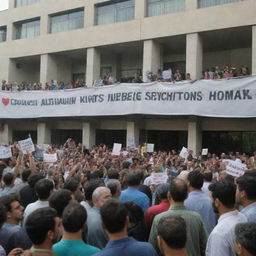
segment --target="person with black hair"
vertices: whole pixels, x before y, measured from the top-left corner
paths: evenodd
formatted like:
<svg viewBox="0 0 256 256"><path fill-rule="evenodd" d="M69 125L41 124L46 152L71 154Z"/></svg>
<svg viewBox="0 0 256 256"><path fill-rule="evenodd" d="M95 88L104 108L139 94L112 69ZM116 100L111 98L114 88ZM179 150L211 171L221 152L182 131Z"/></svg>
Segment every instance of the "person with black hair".
<svg viewBox="0 0 256 256"><path fill-rule="evenodd" d="M94 255L97 256L142 256L140 255L147 256L157 256L157 255L153 247L149 243L136 241L133 237L128 237L127 229L129 221L128 212L126 207L123 202L120 202L114 199L111 199L104 204L100 209L100 213L102 220L104 226L107 231L110 240L102 251Z"/></svg>
<svg viewBox="0 0 256 256"><path fill-rule="evenodd" d="M27 184L28 186L28 179L32 172L31 170L24 170L21 174L21 178L22 182L13 187L15 188L13 188L14 193L19 194L20 190L26 186Z"/></svg>
<svg viewBox="0 0 256 256"><path fill-rule="evenodd" d="M65 208L72 200L72 194L70 190L65 189L61 189L59 190L54 192L50 195L49 200L49 206L57 211L57 216L61 218L62 216L62 214Z"/></svg>
<svg viewBox="0 0 256 256"><path fill-rule="evenodd" d="M36 195L38 196L38 200L35 202L30 204L25 208L24 215L23 226L25 226L27 217L34 211L40 208L48 207L49 206L49 202L48 199L53 190L54 186L54 182L48 179L41 179L36 183L35 188Z"/></svg>
<svg viewBox="0 0 256 256"><path fill-rule="evenodd" d="M187 238L187 232L186 223L182 217L178 216L168 216L170 217L165 217L160 220L157 230L158 234L157 238L159 247L165 256L170 256L174 255L179 256L187 256L186 244Z"/></svg>
<svg viewBox="0 0 256 256"><path fill-rule="evenodd" d="M167 194L168 194L170 184L168 183L164 184L160 184L159 187L158 185L155 192L156 194L156 200L159 200L160 203L156 205L149 207L145 213L145 221L146 235L148 238L150 231L151 227L154 217L159 214L166 211L170 208L170 202L169 202Z"/></svg>
<svg viewBox="0 0 256 256"><path fill-rule="evenodd" d="M186 182L181 179L177 178L172 180L170 186L168 195L168 199L171 206L169 210L165 212L158 214L154 219L151 229L149 240L150 243L159 251L157 243L157 229L160 219L171 215L177 215L181 217L185 220L187 227L187 240L186 247L187 251L190 256L205 256L205 249L207 241L207 232L205 226L201 217L198 213L191 211L187 210L184 205L184 202L187 197L188 193L188 188Z"/></svg>
<svg viewBox="0 0 256 256"><path fill-rule="evenodd" d="M237 255L240 256L255 256L256 254L256 223L254 222L249 222L247 223L241 223L236 225L235 230L236 250Z"/></svg>
<svg viewBox="0 0 256 256"><path fill-rule="evenodd" d="M132 171L128 172L125 178L128 188L122 191L121 195L119 199L124 202L127 201L132 201L142 208L142 209L144 212L148 209L150 202L148 196L147 196L142 192L139 191L139 188L141 180L141 171L139 170L134 170L136 171Z"/></svg>
<svg viewBox="0 0 256 256"><path fill-rule="evenodd" d="M188 177L188 185L189 193L188 197L185 201L184 204L187 210L194 211L200 214L202 218L206 228L208 232L208 234L210 234L216 224L216 217L214 213L212 203L210 197L201 190L202 186L203 186L204 178L203 174L199 171L194 170L194 171L189 172Z"/></svg>
<svg viewBox="0 0 256 256"><path fill-rule="evenodd" d="M43 174L39 173L32 173L28 178L28 185L21 189L19 194L20 196L21 203L24 208L26 208L28 204L32 203L38 200L38 198L35 191L35 185L39 180L44 178Z"/></svg>
<svg viewBox="0 0 256 256"><path fill-rule="evenodd" d="M204 182L202 187L202 191L206 193L210 198L211 196L211 194L209 190L209 185L212 184L213 174L211 171L205 171L203 174L204 178Z"/></svg>
<svg viewBox="0 0 256 256"><path fill-rule="evenodd" d="M63 188L66 189L70 190L72 192L74 199L80 202L83 200L83 189L79 179L78 178L70 177L65 182Z"/></svg>
<svg viewBox="0 0 256 256"><path fill-rule="evenodd" d="M237 178L236 183L237 183L236 198L236 203L244 207L241 211L247 218L248 222L256 222L256 178L252 176L248 175L244 175L242 176Z"/></svg>
<svg viewBox="0 0 256 256"><path fill-rule="evenodd" d="M207 245L206 252L206 256L235 256L234 231L235 225L243 222L247 222L247 218L242 213L238 212L235 208L236 185L228 181L219 181L210 185L209 188L212 194L213 205L215 210L220 216L217 224L211 233L208 240Z"/></svg>
<svg viewBox="0 0 256 256"><path fill-rule="evenodd" d="M30 248L32 244L24 229L20 226L20 223L23 218L23 213L24 209L20 203L19 199L18 199L17 195L13 194L9 194L11 195L7 195L0 198L0 204L1 204L5 207L6 213L6 221L2 228L0 230L0 243L3 247L5 250L7 254L12 250L15 248L21 248L25 250Z"/></svg>
<svg viewBox="0 0 256 256"><path fill-rule="evenodd" d="M87 219L87 215L86 211L83 206L77 203L72 203L67 206L64 210L62 216L62 222L64 230L62 240L53 246L53 251L56 256L69 256L84 255L89 256L94 254L100 251L100 249L89 245L83 242L82 237L82 233Z"/></svg>
<svg viewBox="0 0 256 256"><path fill-rule="evenodd" d="M106 186L110 189L112 197L113 198L118 199L121 194L121 184L119 180L115 179L110 179L106 182Z"/></svg>
<svg viewBox="0 0 256 256"><path fill-rule="evenodd" d="M46 208L41 208L36 210L28 216L26 224L26 231L32 242L34 246L30 250L33 256L53 256L52 247L57 240L59 236L59 232L61 224L61 222L57 214L56 210L49 207L44 207Z"/></svg>
<svg viewBox="0 0 256 256"><path fill-rule="evenodd" d="M14 189L13 191L14 186L14 182L15 178L13 173L9 172L7 173L5 173L3 177L4 188L1 192L0 190L0 197L3 196L14 193Z"/></svg>

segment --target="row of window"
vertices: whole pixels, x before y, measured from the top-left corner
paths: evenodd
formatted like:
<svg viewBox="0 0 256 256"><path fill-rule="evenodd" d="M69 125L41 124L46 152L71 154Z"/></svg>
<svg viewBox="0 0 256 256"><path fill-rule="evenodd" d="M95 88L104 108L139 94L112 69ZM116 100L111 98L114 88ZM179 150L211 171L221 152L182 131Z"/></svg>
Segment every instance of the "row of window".
<svg viewBox="0 0 256 256"><path fill-rule="evenodd" d="M135 0L124 0L120 1L111 1L96 5L95 25L109 24L118 22L127 21L134 19L135 5ZM84 27L84 8L56 14L50 16L50 26L49 33L55 33L62 32L82 28ZM147 0L147 16L156 16L176 12L185 11L185 0ZM15 23L16 34L15 39L19 39L40 36L40 18L32 20ZM204 7L221 4L241 1L245 0L198 0L199 7ZM16 0L16 6L20 6L37 2L41 0ZM6 26L4 27L0 27L0 42L6 41Z"/></svg>

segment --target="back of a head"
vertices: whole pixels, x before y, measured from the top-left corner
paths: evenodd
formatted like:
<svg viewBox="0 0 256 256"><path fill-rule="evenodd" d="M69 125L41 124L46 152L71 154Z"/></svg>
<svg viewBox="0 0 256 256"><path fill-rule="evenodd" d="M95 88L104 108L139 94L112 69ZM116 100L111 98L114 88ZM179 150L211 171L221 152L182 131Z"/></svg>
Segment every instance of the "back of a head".
<svg viewBox="0 0 256 256"><path fill-rule="evenodd" d="M156 191L156 196L161 200L167 199L167 196L170 188L170 184L168 183L164 183L166 184L161 184L157 186Z"/></svg>
<svg viewBox="0 0 256 256"><path fill-rule="evenodd" d="M6 211L10 211L12 210L11 207L12 202L18 201L19 203L19 199L17 195L15 194L10 194L0 197L0 204L4 205Z"/></svg>
<svg viewBox="0 0 256 256"><path fill-rule="evenodd" d="M170 216L161 218L158 225L158 234L164 241L169 248L174 249L181 249L185 248L187 237L187 233L186 224L183 218L179 216Z"/></svg>
<svg viewBox="0 0 256 256"><path fill-rule="evenodd" d="M236 225L235 230L235 234L237 245L238 243L237 250L241 250L240 246L242 246L249 254L253 256L256 255L256 223L254 222L250 222L246 223L240 223Z"/></svg>
<svg viewBox="0 0 256 256"><path fill-rule="evenodd" d="M238 177L236 181L239 191L245 191L248 199L251 200L256 200L256 177L251 176L247 175L242 175L244 176Z"/></svg>
<svg viewBox="0 0 256 256"><path fill-rule="evenodd" d="M207 182L212 182L213 175L212 172L208 171L206 171L205 173L204 171L203 177L204 175L204 180Z"/></svg>
<svg viewBox="0 0 256 256"><path fill-rule="evenodd" d="M49 207L45 207L47 208L41 208L36 210L30 214L27 218L25 228L28 235L30 239L34 245L38 245L42 244L45 240L47 235L50 230L53 231L55 230L55 218L57 217L57 213L56 210Z"/></svg>
<svg viewBox="0 0 256 256"><path fill-rule="evenodd" d="M83 228L85 224L87 217L87 213L84 207L78 203L71 203L73 204L69 204L64 210L62 216L62 223L65 231L70 233L74 233L77 232Z"/></svg>
<svg viewBox="0 0 256 256"><path fill-rule="evenodd" d="M42 174L38 173L35 173L31 174L28 178L28 183L30 187L34 188L36 183L40 180L44 178Z"/></svg>
<svg viewBox="0 0 256 256"><path fill-rule="evenodd" d="M188 181L190 186L195 189L201 189L203 185L204 179L204 178L203 174L199 171L194 170L194 171L189 172L188 177Z"/></svg>
<svg viewBox="0 0 256 256"><path fill-rule="evenodd" d="M119 175L118 171L114 169L110 169L108 172L108 178L111 179L119 179Z"/></svg>
<svg viewBox="0 0 256 256"><path fill-rule="evenodd" d="M4 173L3 180L3 181L6 186L10 186L14 181L14 175L11 173L6 173L5 175Z"/></svg>
<svg viewBox="0 0 256 256"><path fill-rule="evenodd" d="M119 180L115 179L110 179L106 184L106 186L110 189L112 196L116 194L115 193L119 190L121 191L121 184Z"/></svg>
<svg viewBox="0 0 256 256"><path fill-rule="evenodd" d="M233 208L235 205L236 188L235 184L228 181L219 181L209 185L209 191L213 192L212 193L212 197L215 199L219 199L222 204L227 208Z"/></svg>
<svg viewBox="0 0 256 256"><path fill-rule="evenodd" d="M128 186L136 186L140 185L142 179L142 175L140 170L137 170L133 171L129 171L125 177L125 180Z"/></svg>
<svg viewBox="0 0 256 256"><path fill-rule="evenodd" d="M72 193L76 191L80 184L80 181L76 178L68 178L65 182L63 188L66 189L70 190Z"/></svg>
<svg viewBox="0 0 256 256"><path fill-rule="evenodd" d="M72 199L72 194L70 190L65 189L61 189L51 194L51 195L49 198L49 203L50 207L54 208L57 211L58 217L61 217L64 209L69 204Z"/></svg>
<svg viewBox="0 0 256 256"><path fill-rule="evenodd" d="M21 173L21 177L23 182L27 182L30 175L31 175L32 171L30 170L26 170Z"/></svg>
<svg viewBox="0 0 256 256"><path fill-rule="evenodd" d="M93 200L92 199L92 195L94 191L96 188L104 185L102 181L99 179L93 179L91 180L84 185L84 189L85 199L89 201Z"/></svg>
<svg viewBox="0 0 256 256"><path fill-rule="evenodd" d="M103 204L104 205L100 208L100 212L103 224L109 233L116 233L121 231L124 229L126 220L128 215L128 211L124 203L117 200L112 199Z"/></svg>
<svg viewBox="0 0 256 256"><path fill-rule="evenodd" d="M35 190L37 195L40 200L47 200L49 198L50 194L54 187L53 182L47 179L42 179L38 181L35 186Z"/></svg>
<svg viewBox="0 0 256 256"><path fill-rule="evenodd" d="M184 180L176 178L171 181L170 190L170 194L172 198L175 202L184 202L187 197L188 193L188 188L186 182Z"/></svg>

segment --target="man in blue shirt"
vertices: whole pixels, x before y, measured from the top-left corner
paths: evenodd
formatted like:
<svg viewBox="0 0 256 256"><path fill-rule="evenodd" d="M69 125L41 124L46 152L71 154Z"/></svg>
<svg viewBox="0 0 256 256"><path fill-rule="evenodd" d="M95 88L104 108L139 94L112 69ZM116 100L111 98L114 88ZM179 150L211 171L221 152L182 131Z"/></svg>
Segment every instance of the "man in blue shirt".
<svg viewBox="0 0 256 256"><path fill-rule="evenodd" d="M186 208L186 209L197 212L201 215L202 218L206 228L208 232L208 234L210 234L216 224L216 217L214 213L211 200L209 196L200 189L202 188L204 181L204 177L202 173L198 171L193 171L188 174L188 184L189 192L190 192L187 199L185 200L184 204Z"/></svg>
<svg viewBox="0 0 256 256"><path fill-rule="evenodd" d="M141 207L141 208L144 212L148 209L150 202L148 197L143 193L139 191L139 187L141 180L141 171L139 170L135 170L137 171L131 171L126 175L125 180L127 182L128 188L123 191L122 191L121 195L119 199L124 202L127 201L131 201Z"/></svg>
<svg viewBox="0 0 256 256"><path fill-rule="evenodd" d="M113 199L108 201L101 207L100 212L103 224L106 229L108 233L109 239L110 240L102 251L94 255L97 256L142 256L140 255L147 256L158 256L151 244L144 242L137 242L134 238L128 237L127 231L127 227L129 222L128 211L123 203Z"/></svg>

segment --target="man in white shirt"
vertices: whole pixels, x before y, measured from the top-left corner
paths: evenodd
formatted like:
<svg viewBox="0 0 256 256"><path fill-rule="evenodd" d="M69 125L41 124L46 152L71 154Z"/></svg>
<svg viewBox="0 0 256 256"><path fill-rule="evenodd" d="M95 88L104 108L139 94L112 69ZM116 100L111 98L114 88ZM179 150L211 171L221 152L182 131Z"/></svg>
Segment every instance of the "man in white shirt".
<svg viewBox="0 0 256 256"><path fill-rule="evenodd" d="M35 190L38 197L38 199L36 202L29 204L26 208L24 212L24 217L23 226L25 227L27 218L31 213L40 208L49 207L49 203L48 198L50 197L52 190L53 192L54 185L52 181L47 179L42 179L38 181L35 186Z"/></svg>
<svg viewBox="0 0 256 256"><path fill-rule="evenodd" d="M220 181L210 185L209 188L212 194L213 204L216 212L218 212L220 216L217 224L211 233L208 239L206 250L206 256L236 256L235 247L234 241L235 239L234 231L236 224L240 223L247 222L247 218L243 214L239 212L235 209L235 203L236 187L233 183L225 181Z"/></svg>

